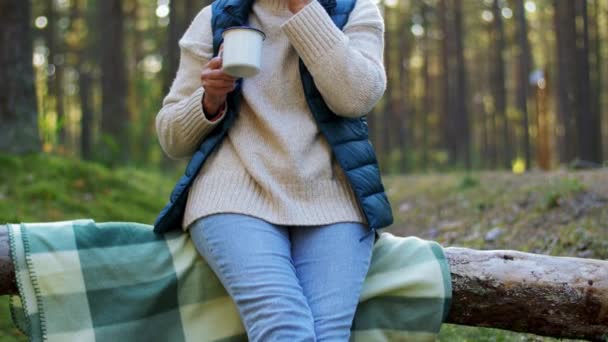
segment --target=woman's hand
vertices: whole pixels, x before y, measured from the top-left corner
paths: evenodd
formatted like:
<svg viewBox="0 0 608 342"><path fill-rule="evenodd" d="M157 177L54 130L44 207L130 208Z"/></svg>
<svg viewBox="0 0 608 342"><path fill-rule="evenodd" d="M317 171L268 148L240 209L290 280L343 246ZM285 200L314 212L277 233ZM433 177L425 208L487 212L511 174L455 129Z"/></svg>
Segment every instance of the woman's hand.
<svg viewBox="0 0 608 342"><path fill-rule="evenodd" d="M203 102L203 106L204 112L212 116L217 113L221 106L226 102L227 94L234 90L236 83L236 78L225 73L221 70L222 64L222 57L216 56L203 66L203 70L200 77L202 85L204 89Z"/></svg>
<svg viewBox="0 0 608 342"><path fill-rule="evenodd" d="M294 14L298 12L312 1L313 0L285 0L283 1L288 1L288 7L290 11Z"/></svg>

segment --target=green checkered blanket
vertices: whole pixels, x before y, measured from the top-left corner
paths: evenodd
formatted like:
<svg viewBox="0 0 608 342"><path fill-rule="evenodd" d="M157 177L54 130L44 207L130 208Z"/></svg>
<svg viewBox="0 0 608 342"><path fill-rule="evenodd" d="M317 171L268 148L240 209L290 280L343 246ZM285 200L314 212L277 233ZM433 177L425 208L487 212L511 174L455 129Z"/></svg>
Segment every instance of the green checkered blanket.
<svg viewBox="0 0 608 342"><path fill-rule="evenodd" d="M121 222L97 223L92 220L77 220L61 222L9 225L9 235L20 296L12 296L10 304L13 322L33 341L247 341L246 335L235 306L214 273L197 253L188 234L176 231L160 236L153 233L150 225ZM451 297L450 272L442 248L437 243L412 237L403 238L383 232L375 244L370 269L365 280L352 329L352 341L434 341L448 310Z"/></svg>

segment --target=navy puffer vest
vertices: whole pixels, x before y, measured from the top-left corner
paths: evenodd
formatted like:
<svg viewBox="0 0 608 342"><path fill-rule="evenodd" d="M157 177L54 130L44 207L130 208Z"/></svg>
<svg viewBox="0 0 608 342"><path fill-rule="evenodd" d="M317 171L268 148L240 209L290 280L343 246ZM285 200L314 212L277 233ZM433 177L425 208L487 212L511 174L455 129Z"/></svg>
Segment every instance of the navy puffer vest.
<svg viewBox="0 0 608 342"><path fill-rule="evenodd" d="M339 116L330 110L316 87L312 76L300 58L299 65L301 78L308 105L322 133L328 141L336 158L346 175L369 224L370 233L389 225L393 222L391 207L384 190L375 153L373 147L368 139L368 129L365 115L356 119ZM161 211L154 225L154 232L161 233L174 229L180 229L188 195L188 191L207 158L220 143L237 117L241 94L242 79L239 79L235 90L228 94L228 107L224 118L212 132L204 138L199 148L194 154L187 167L184 175L180 179L171 194L169 204ZM223 41L222 32L229 27L246 25L254 0L216 0L212 5L212 20L214 57L218 54L220 45ZM320 1L338 28L343 29L355 4L355 0L322 0Z"/></svg>

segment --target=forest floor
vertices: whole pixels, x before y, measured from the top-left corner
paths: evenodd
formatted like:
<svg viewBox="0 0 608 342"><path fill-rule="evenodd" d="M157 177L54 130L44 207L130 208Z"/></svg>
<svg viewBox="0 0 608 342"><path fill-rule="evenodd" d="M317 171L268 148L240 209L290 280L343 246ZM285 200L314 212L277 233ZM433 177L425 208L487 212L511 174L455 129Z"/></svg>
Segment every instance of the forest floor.
<svg viewBox="0 0 608 342"><path fill-rule="evenodd" d="M512 249L544 254L603 259L608 259L608 170L592 171L562 171L516 175L505 172L478 172L468 175L460 173L387 176L383 178L394 210L395 224L386 230L398 235L413 235L437 241L444 246L461 246L479 249ZM151 223L165 203L173 185L180 176L130 168L108 169L96 164L47 155L35 155L23 157L0 155L0 222L41 222L82 218L93 218L97 221L131 221ZM468 328L445 324L440 335L440 341L520 341L553 340L492 329ZM6 297L0 297L0 342L26 341L11 324Z"/></svg>

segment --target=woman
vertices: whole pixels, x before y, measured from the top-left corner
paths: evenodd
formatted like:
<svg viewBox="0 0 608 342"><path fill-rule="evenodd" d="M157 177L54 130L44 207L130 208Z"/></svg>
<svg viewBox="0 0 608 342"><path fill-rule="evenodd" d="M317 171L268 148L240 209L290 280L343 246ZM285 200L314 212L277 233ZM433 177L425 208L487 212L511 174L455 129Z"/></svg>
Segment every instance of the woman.
<svg viewBox="0 0 608 342"><path fill-rule="evenodd" d="M361 286L369 266L373 242L365 216L344 173L311 114L300 81L298 62L302 59L329 108L339 116L357 118L370 111L382 95L386 86L386 77L382 63L384 25L376 5L369 0L357 0L343 31L337 28L318 0L255 0L248 19L250 25L265 32L261 70L258 75L244 80L238 117L217 150L205 162L189 191L182 227L189 231L196 248L212 268L235 302L251 341L348 341ZM173 158L190 157L205 137L224 119L227 94L235 89L235 79L221 71L222 59L213 55L211 6L206 6L196 17L180 41L180 63L177 75L157 117L157 132L164 151Z"/></svg>

